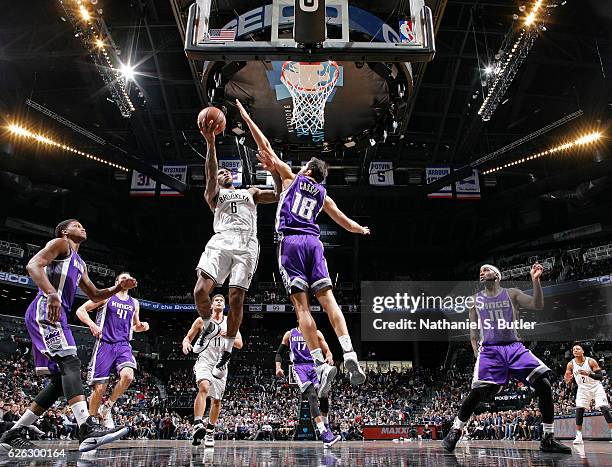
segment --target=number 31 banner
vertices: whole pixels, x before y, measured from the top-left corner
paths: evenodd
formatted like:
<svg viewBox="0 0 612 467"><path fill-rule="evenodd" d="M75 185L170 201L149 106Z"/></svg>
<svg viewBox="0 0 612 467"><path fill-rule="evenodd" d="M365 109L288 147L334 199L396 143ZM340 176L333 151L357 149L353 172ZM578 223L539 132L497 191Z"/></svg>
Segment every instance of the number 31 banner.
<svg viewBox="0 0 612 467"><path fill-rule="evenodd" d="M155 196L156 188L156 181L147 175L134 170L132 173L132 177L130 194L131 196L146 197L151 197Z"/></svg>

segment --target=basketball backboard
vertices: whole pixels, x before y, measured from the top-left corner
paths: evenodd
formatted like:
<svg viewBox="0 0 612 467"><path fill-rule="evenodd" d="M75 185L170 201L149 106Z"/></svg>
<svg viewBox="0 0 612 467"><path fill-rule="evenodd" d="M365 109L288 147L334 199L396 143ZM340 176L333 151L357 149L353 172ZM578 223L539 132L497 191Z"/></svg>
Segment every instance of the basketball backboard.
<svg viewBox="0 0 612 467"><path fill-rule="evenodd" d="M366 10L349 4L347 0L326 0L325 5L325 40L315 47L306 46L295 41L293 37L295 9L318 5L322 0L272 0L271 4L263 5L242 13L221 25L211 13L212 0L197 0L189 9L185 40L185 52L190 59L211 61L226 60L286 60L314 62L327 60L361 62L416 62L432 60L435 52L433 20L431 11L422 0L409 0L409 11L394 16L394 24L390 24Z"/></svg>

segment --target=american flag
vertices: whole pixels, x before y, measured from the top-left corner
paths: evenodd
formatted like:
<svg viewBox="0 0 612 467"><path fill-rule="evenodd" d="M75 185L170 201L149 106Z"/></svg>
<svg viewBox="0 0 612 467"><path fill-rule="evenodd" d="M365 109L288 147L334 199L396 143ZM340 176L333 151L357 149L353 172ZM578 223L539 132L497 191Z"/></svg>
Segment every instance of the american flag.
<svg viewBox="0 0 612 467"><path fill-rule="evenodd" d="M211 41L234 42L236 34L236 29L210 29L208 33L207 40Z"/></svg>

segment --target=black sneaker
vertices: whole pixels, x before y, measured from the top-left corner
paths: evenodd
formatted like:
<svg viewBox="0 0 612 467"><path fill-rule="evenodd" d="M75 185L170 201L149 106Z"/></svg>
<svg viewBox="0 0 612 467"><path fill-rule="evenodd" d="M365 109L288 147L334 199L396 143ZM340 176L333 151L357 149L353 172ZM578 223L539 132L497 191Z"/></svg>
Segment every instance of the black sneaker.
<svg viewBox="0 0 612 467"><path fill-rule="evenodd" d="M215 322L211 321L206 329L202 330L194 345L192 349L194 353L200 353L208 348L211 340L219 334L221 330L219 325Z"/></svg>
<svg viewBox="0 0 612 467"><path fill-rule="evenodd" d="M107 444L116 440L128 433L128 428L123 426L119 426L112 429L105 428L99 424L98 420L94 417L90 416L79 428L78 438L80 442L79 451L84 452L90 451L96 449L102 445Z"/></svg>
<svg viewBox="0 0 612 467"><path fill-rule="evenodd" d="M571 454L572 452L571 448L561 443L555 439L553 433L544 433L542 439L540 443L540 450L546 452L558 453Z"/></svg>
<svg viewBox="0 0 612 467"><path fill-rule="evenodd" d="M206 431L206 429L203 423L199 423L193 426L193 436L192 445L194 446L198 446L201 444L201 440L205 437Z"/></svg>
<svg viewBox="0 0 612 467"><path fill-rule="evenodd" d="M29 441L26 437L28 427L22 427L17 429L12 429L5 432L0 439L0 452L8 452L14 449L34 449L38 447Z"/></svg>
<svg viewBox="0 0 612 467"><path fill-rule="evenodd" d="M452 428L443 440L442 443L443 447L449 452L454 451L456 445L460 439L462 434L462 430Z"/></svg>
<svg viewBox="0 0 612 467"><path fill-rule="evenodd" d="M213 368L212 372L212 376L218 379L223 379L226 375L226 371L228 363L231 357L232 353L227 351L224 351L215 367Z"/></svg>

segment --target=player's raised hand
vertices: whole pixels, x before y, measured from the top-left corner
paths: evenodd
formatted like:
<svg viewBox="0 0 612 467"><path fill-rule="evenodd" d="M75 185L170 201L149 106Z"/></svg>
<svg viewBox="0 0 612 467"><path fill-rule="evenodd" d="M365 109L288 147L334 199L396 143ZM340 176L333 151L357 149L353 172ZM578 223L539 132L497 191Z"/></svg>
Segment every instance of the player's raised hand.
<svg viewBox="0 0 612 467"><path fill-rule="evenodd" d="M237 98L235 101L238 108L240 112L241 117L245 120L251 119L248 113L241 103Z"/></svg>
<svg viewBox="0 0 612 467"><path fill-rule="evenodd" d="M285 374L282 368L277 368L276 371L276 377L277 377L281 378L285 376Z"/></svg>
<svg viewBox="0 0 612 467"><path fill-rule="evenodd" d="M361 226L361 231L359 233L363 235L370 235L370 228L366 226Z"/></svg>
<svg viewBox="0 0 612 467"><path fill-rule="evenodd" d="M214 120L210 120L206 121L198 122L200 132L206 141L208 145L214 145L215 141L215 133L218 127L214 122Z"/></svg>
<svg viewBox="0 0 612 467"><path fill-rule="evenodd" d="M260 161L264 169L270 172L275 171L276 167L276 162L277 156L272 152L266 149L260 149L257 155L258 160Z"/></svg>
<svg viewBox="0 0 612 467"><path fill-rule="evenodd" d="M56 323L60 318L61 306L61 301L57 292L53 293L47 294L47 320L52 323Z"/></svg>
<svg viewBox="0 0 612 467"><path fill-rule="evenodd" d="M185 340L182 343L182 350L185 355L192 351L192 347L191 343Z"/></svg>
<svg viewBox="0 0 612 467"><path fill-rule="evenodd" d="M543 266L536 262L532 267L530 272L532 279L533 280L539 280L543 272Z"/></svg>
<svg viewBox="0 0 612 467"><path fill-rule="evenodd" d="M137 281L135 278L131 277L122 277L118 284L124 290L128 290L137 287Z"/></svg>

